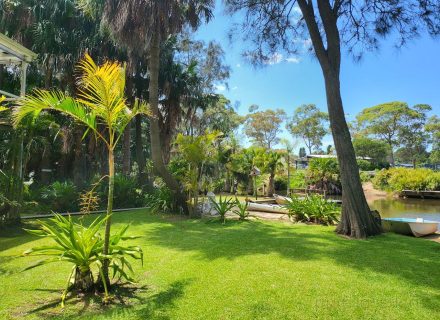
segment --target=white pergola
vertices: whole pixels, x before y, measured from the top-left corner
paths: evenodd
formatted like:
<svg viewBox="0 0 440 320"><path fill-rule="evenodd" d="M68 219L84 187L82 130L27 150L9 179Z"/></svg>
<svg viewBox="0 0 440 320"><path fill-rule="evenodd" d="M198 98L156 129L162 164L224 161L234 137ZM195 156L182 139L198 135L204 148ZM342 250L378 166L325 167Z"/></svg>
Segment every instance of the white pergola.
<svg viewBox="0 0 440 320"><path fill-rule="evenodd" d="M14 65L19 66L20 70L20 96L24 96L26 91L26 74L27 68L29 63L36 59L37 54L26 48L17 42L13 40L1 33L0 34L0 65ZM13 94L0 89L0 94L6 96L6 100L13 100L19 98L19 96Z"/></svg>

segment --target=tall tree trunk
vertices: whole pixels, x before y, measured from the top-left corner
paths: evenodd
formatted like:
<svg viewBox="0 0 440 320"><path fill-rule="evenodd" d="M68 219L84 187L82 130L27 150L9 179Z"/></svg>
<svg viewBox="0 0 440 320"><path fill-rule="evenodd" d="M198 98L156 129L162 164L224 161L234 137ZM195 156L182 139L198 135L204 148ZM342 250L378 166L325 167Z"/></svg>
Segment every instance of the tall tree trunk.
<svg viewBox="0 0 440 320"><path fill-rule="evenodd" d="M123 135L122 154L123 159L122 160L122 172L123 174L128 176L130 174L131 168L131 147L130 149L131 143L131 121L126 127Z"/></svg>
<svg viewBox="0 0 440 320"><path fill-rule="evenodd" d="M145 184L147 177L145 173L146 164L146 160L143 148L144 143L142 137L142 120L141 115L137 115L135 118L135 137L136 159L139 172L138 179L138 183L141 185Z"/></svg>
<svg viewBox="0 0 440 320"><path fill-rule="evenodd" d="M371 214L363 191L358 168L349 130L346 122L340 90L340 83L339 79L341 58L339 30L337 24L337 17L338 13L333 10L328 0L318 0L318 7L324 31L321 31L316 21L313 2L308 2L304 0L297 0L302 12L310 34L313 46L324 75L328 109L331 129L337 154L341 176L342 190L342 209L341 220L336 229L337 233L359 239L363 239L369 236L378 234L382 231L380 225L376 222ZM325 47L321 32L325 33L327 48Z"/></svg>
<svg viewBox="0 0 440 320"><path fill-rule="evenodd" d="M274 185L274 181L275 173L273 172L271 172L269 178L267 194L269 197L272 196L273 196L275 189Z"/></svg>
<svg viewBox="0 0 440 320"><path fill-rule="evenodd" d="M389 142L390 152L390 164L393 168L395 164L394 152L393 150L393 146L392 142Z"/></svg>
<svg viewBox="0 0 440 320"><path fill-rule="evenodd" d="M150 129L151 151L151 155L155 171L164 181L170 190L174 193L177 206L181 207L184 212L188 213L187 199L176 179L172 176L165 166L163 158L160 137L160 130L158 121L159 117L158 83L159 73L160 54L159 33L155 31L150 49L149 70L150 74L149 91L149 100L152 113L152 117L150 117Z"/></svg>

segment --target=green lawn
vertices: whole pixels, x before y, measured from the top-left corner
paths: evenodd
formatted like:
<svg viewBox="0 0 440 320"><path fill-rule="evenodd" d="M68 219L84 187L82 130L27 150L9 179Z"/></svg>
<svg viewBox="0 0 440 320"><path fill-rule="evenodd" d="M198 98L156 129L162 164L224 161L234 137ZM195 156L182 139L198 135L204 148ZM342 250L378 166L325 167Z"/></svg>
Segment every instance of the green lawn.
<svg viewBox="0 0 440 320"><path fill-rule="evenodd" d="M133 241L142 246L145 254L144 267L136 263L136 288L128 286L123 290L127 297L115 305L100 308L99 299L69 297L64 311L57 305L71 266L58 263L23 272L19 271L38 257L16 257L29 247L48 242L17 230L9 232L9 236L0 235L0 319L38 318L85 319L431 319L440 318L440 245L430 241L388 234L365 241L346 240L335 235L332 227L296 225L278 222L253 221L249 222L228 221L225 227L217 222L201 220L187 220L177 217L151 215L140 210L127 213L119 213L114 216L114 228L120 228L122 223L132 222L131 234L143 236Z"/></svg>

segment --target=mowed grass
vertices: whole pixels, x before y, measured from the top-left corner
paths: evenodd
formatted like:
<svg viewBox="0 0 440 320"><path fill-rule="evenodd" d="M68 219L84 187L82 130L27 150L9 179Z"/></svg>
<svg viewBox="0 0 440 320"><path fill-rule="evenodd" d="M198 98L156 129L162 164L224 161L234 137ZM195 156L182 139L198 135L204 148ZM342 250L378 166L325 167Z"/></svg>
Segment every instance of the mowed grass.
<svg viewBox="0 0 440 320"><path fill-rule="evenodd" d="M120 228L125 223L131 222L130 234L142 236L132 242L142 246L145 254L144 266L134 262L136 283L119 289L125 296L109 306L101 306L99 298L69 296L64 310L59 307L59 299L71 266L67 264L57 263L22 272L23 268L39 258L18 256L31 246L47 244L51 241L32 236L18 230L0 231L0 319L217 319L440 319L440 245L430 241L390 234L383 235L364 241L349 240L336 236L331 227L297 225L279 222L253 221L246 222L228 221L224 226L216 221L190 220L174 216L158 216L139 210L114 214L114 229Z"/></svg>

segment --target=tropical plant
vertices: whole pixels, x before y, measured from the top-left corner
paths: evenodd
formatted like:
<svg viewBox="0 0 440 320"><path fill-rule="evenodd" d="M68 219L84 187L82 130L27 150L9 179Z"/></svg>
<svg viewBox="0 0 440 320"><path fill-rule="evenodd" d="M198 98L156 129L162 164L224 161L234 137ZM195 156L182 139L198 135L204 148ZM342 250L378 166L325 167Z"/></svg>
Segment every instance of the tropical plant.
<svg viewBox="0 0 440 320"><path fill-rule="evenodd" d="M306 173L306 177L308 184L315 188L326 191L329 194L337 194L341 192L341 186L340 173L337 158L316 158L310 160Z"/></svg>
<svg viewBox="0 0 440 320"><path fill-rule="evenodd" d="M140 247L136 246L124 246L121 241L136 238L134 237L127 237L125 234L129 226L127 225L117 232L109 237L109 243L108 252L104 254L105 241L101 236L99 230L109 218L109 216L99 217L94 220L88 227L82 224L74 222L70 216L67 218L57 214L48 221L37 221L41 229L33 230L25 230L30 233L42 237L48 237L54 240L55 244L51 245L46 245L29 249L23 253L24 255L47 256L45 259L40 260L29 266L25 270L50 263L61 261L72 263L73 266L67 280L67 285L61 297L61 305L64 306L64 301L69 290L74 289L85 292L91 291L95 287L94 276L94 272L99 273L105 292L104 302L109 298L108 291L107 282L103 273L105 261L109 261L109 265L113 272L113 278L122 279L129 281L133 281L126 269L132 272L132 268L131 263L126 259L129 257L143 261L143 253Z"/></svg>
<svg viewBox="0 0 440 320"><path fill-rule="evenodd" d="M204 172L204 168L209 160L213 160L217 153L217 149L214 144L218 138L222 135L220 132L215 131L213 132L206 132L205 134L198 136L191 136L179 134L176 139L175 142L180 155L187 163L187 169L184 173L182 180L186 190L189 192L190 212L195 216L198 205L198 199L201 182Z"/></svg>
<svg viewBox="0 0 440 320"><path fill-rule="evenodd" d="M226 221L226 216L227 212L231 210L231 209L234 205L235 204L232 198L224 198L224 199L220 196L218 200L218 202L211 198L211 202L216 213L219 214L221 220L224 225Z"/></svg>
<svg viewBox="0 0 440 320"><path fill-rule="evenodd" d="M114 153L115 148L124 132L125 127L137 114L150 114L147 105L139 100L135 100L133 108L129 109L124 96L125 84L125 68L119 62L106 62L99 67L88 54L84 58L78 65L78 70L81 74L78 80L78 95L76 99L68 96L60 91L50 91L37 89L31 94L19 100L13 112L13 119L15 127L26 117L37 117L43 110L57 111L72 118L86 127L86 133L91 132L106 145L108 153L108 194L106 227L103 251L104 255L108 255L111 223L111 215L113 207L114 178L115 174ZM109 283L108 270L108 262L104 261L103 271L107 282Z"/></svg>
<svg viewBox="0 0 440 320"><path fill-rule="evenodd" d="M247 219L249 215L248 208L248 203L247 201L243 202L240 202L237 197L234 204L236 207L237 208L233 210L233 214L234 213L239 216L239 220L245 220Z"/></svg>
<svg viewBox="0 0 440 320"><path fill-rule="evenodd" d="M288 215L296 221L311 222L327 225L332 225L338 222L338 218L340 215L340 210L336 204L319 195L308 195L304 198L300 198L296 196L292 197L284 206L288 211Z"/></svg>
<svg viewBox="0 0 440 320"><path fill-rule="evenodd" d="M165 186L155 189L152 193L145 195L145 205L153 212L170 212L173 207L173 199L172 192Z"/></svg>
<svg viewBox="0 0 440 320"><path fill-rule="evenodd" d="M51 210L55 212L64 212L68 211L72 212L78 209L77 198L78 200L78 193L74 184L70 181L66 181L62 182L56 181L48 186L41 189L41 193L40 200L42 204L47 206Z"/></svg>

